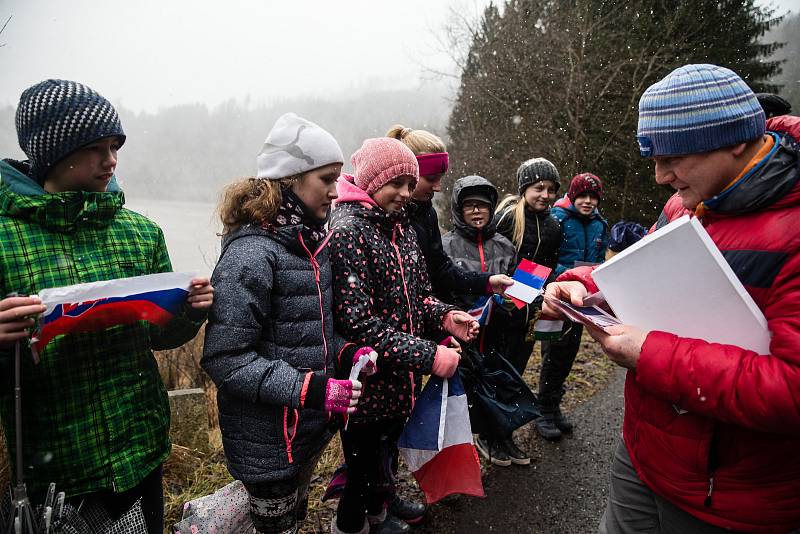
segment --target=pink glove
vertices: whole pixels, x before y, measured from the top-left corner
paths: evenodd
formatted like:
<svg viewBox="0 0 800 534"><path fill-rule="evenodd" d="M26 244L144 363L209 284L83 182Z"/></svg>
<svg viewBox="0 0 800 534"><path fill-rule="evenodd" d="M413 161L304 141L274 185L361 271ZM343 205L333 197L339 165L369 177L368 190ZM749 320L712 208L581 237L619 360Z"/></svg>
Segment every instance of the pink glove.
<svg viewBox="0 0 800 534"><path fill-rule="evenodd" d="M366 376L371 376L377 372L377 366L376 362L377 358L377 354L372 347L362 347L355 352L353 359L353 365L355 365L363 355L369 355L370 357L361 370L360 374L364 374Z"/></svg>
<svg viewBox="0 0 800 534"><path fill-rule="evenodd" d="M325 410L334 413L353 413L360 397L362 385L359 381L340 380L329 378L327 384L325 395L324 406Z"/></svg>
<svg viewBox="0 0 800 534"><path fill-rule="evenodd" d="M478 323L469 313L459 310L452 310L443 317L443 328L452 335L462 340L471 341L475 339L479 333L480 327Z"/></svg>
<svg viewBox="0 0 800 534"><path fill-rule="evenodd" d="M449 378L453 376L457 369L460 359L459 353L454 349L439 345L437 349L432 368L432 374L444 378Z"/></svg>

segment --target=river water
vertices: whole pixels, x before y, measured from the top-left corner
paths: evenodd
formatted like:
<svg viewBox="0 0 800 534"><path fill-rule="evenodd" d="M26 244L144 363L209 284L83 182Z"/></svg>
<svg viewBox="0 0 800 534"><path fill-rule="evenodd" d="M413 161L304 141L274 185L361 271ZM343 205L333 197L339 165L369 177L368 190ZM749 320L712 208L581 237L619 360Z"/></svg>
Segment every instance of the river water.
<svg viewBox="0 0 800 534"><path fill-rule="evenodd" d="M210 275L219 255L220 239L216 234L220 231L221 226L214 211L214 204L208 203L173 201L134 198L126 200L126 207L143 215L157 223L163 229L174 271L197 273L199 275Z"/></svg>

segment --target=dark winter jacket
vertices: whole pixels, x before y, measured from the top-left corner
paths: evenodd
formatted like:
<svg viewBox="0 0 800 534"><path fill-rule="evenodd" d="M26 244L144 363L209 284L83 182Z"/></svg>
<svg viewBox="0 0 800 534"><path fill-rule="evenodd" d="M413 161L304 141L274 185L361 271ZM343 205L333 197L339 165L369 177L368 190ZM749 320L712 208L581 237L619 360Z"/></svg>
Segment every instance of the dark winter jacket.
<svg viewBox="0 0 800 534"><path fill-rule="evenodd" d="M561 227L558 221L552 217L550 210L537 213L525 208L525 225L522 244L518 251L517 261L524 258L555 270L557 266L559 248L561 241ZM513 243L514 213L516 204L509 204L497 218L497 231ZM551 280L556 277L553 273Z"/></svg>
<svg viewBox="0 0 800 534"><path fill-rule="evenodd" d="M800 527L800 390L800 231L800 144L800 119L793 117L795 138L782 133L778 144L733 186L707 204L701 222L767 320L772 337L768 354L760 354L731 345L716 344L657 331L647 333L635 371L628 371L625 388L624 442L641 480L657 494L695 517L722 528L742 532L793 532ZM563 280L581 280L591 292L596 289L586 268L565 272ZM662 224L684 213L673 199ZM702 298L687 296L687 306L703 306ZM767 129L791 125L786 121L777 124L768 120Z"/></svg>
<svg viewBox="0 0 800 534"><path fill-rule="evenodd" d="M601 263L605 260L605 256L608 240L608 224L596 208L590 216L585 217L580 214L566 195L557 201L552 211L552 215L560 222L562 230L562 237L558 255L558 265L556 271L556 276L575 266L575 262Z"/></svg>
<svg viewBox="0 0 800 534"><path fill-rule="evenodd" d="M497 273L489 271L485 273L468 271L455 265L443 249L438 217L431 201L423 202L412 200L406 207L426 264L427 272L435 294L440 298L445 299L455 291L464 292L476 295L481 295L487 293L488 281L490 276Z"/></svg>
<svg viewBox="0 0 800 534"><path fill-rule="evenodd" d="M246 483L267 482L292 478L303 464L325 448L331 437L328 412L301 407L301 389L308 370L330 375L336 351L332 318L331 277L328 251L325 245L314 256L297 237L303 225L287 226L271 230L247 224L224 237L220 259L212 275L215 297L206 331L204 353L201 363L218 388L219 421L229 470L234 477Z"/></svg>
<svg viewBox="0 0 800 534"><path fill-rule="evenodd" d="M374 347L378 353L378 373L363 380L362 396L353 420L371 422L409 415L422 374L430 374L438 344L430 340L444 337L441 327L444 314L454 308L443 304L433 297L425 266L415 233L404 211L392 216L382 209L362 190L351 183L349 176L343 175L338 184L339 198L332 215L330 248L334 283L335 327L347 341Z"/></svg>
<svg viewBox="0 0 800 534"><path fill-rule="evenodd" d="M497 232L494 211L497 201L497 189L487 180L479 176L469 176L460 179L454 184L451 205L454 230L443 235L442 242L444 250L455 264L462 269L474 272L486 272L508 274L513 273L516 250L513 244L506 238ZM478 231L465 222L462 211L463 199L468 195L477 193L482 194L491 200L488 225ZM462 307L469 306L475 301L475 296L458 291L454 293L454 302Z"/></svg>

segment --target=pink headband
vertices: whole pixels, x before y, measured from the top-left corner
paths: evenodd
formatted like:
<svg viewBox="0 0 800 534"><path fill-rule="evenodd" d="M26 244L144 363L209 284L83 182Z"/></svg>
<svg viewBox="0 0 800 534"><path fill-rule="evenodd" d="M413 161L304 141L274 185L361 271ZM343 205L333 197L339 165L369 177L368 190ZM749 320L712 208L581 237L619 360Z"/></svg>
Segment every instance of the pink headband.
<svg viewBox="0 0 800 534"><path fill-rule="evenodd" d="M448 170L449 162L449 156L447 152L442 152L440 153L432 153L420 155L416 157L419 165L419 176L427 176L444 173Z"/></svg>

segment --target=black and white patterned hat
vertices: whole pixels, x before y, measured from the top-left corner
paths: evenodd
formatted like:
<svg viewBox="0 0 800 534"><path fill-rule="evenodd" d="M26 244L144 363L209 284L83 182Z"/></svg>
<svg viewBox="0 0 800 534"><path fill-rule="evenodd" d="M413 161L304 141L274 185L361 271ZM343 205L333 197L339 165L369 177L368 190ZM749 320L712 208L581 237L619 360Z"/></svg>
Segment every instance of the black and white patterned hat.
<svg viewBox="0 0 800 534"><path fill-rule="evenodd" d="M31 162L31 177L42 183L48 172L57 162L81 147L105 137L118 136L122 145L126 138L116 111L109 101L87 86L73 81L49 79L28 88L22 93L16 113L15 122L20 146Z"/></svg>

